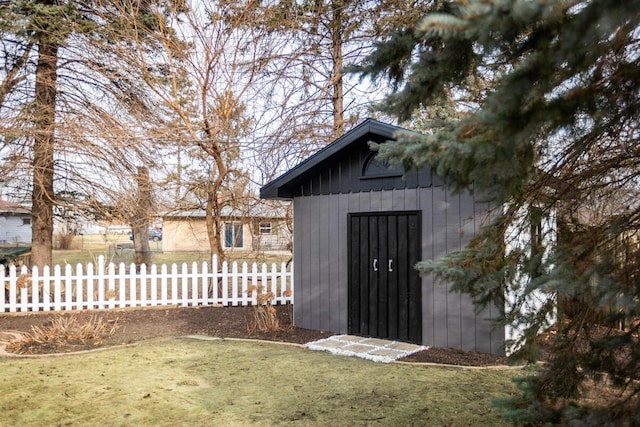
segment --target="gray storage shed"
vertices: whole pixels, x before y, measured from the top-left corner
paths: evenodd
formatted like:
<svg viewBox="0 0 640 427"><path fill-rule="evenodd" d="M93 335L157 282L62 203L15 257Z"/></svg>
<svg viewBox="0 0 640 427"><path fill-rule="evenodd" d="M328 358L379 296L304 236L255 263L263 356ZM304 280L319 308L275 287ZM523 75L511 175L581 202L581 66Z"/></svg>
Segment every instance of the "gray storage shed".
<svg viewBox="0 0 640 427"><path fill-rule="evenodd" d="M490 307L478 313L468 296L450 292L447 285L434 282L431 276L420 277L413 266L420 260L436 258L463 247L486 216L488 206L475 200L473 195L454 195L443 188L440 181L427 169L405 173L378 160L368 142L382 143L392 139L400 128L371 119L367 119L335 141L263 187L260 194L263 199L293 199L294 324L298 327L390 339L434 346L503 354L504 328L493 329L489 320L496 315Z"/></svg>

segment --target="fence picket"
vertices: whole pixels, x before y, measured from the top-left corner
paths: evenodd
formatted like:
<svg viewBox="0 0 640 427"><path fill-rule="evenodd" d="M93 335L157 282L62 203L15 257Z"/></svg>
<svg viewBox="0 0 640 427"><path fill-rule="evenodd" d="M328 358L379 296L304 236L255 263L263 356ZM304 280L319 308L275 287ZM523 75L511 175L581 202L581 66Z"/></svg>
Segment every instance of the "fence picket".
<svg viewBox="0 0 640 427"><path fill-rule="evenodd" d="M1 293L0 294L0 307L4 307L6 303L6 296L8 292L7 282L6 275L6 269L4 268L0 268L0 281L3 285L3 288Z"/></svg>
<svg viewBox="0 0 640 427"><path fill-rule="evenodd" d="M76 286L75 289L76 303L75 305L77 310L82 310L83 306L84 297L83 292L83 282L82 278L84 277L83 268L81 264L77 264L76 268L75 281Z"/></svg>
<svg viewBox="0 0 640 427"><path fill-rule="evenodd" d="M238 303L238 267L237 262L234 261L232 264L232 271L231 275L232 283L232 296L231 294L232 301L232 305L237 307Z"/></svg>
<svg viewBox="0 0 640 427"><path fill-rule="evenodd" d="M58 311L62 310L62 281L63 277L61 273L61 266L57 264L54 268L54 311Z"/></svg>
<svg viewBox="0 0 640 427"><path fill-rule="evenodd" d="M200 302L202 306L206 306L209 304L208 291L209 284L208 281L208 265L204 261L201 265L201 270L199 280L201 284L201 298Z"/></svg>
<svg viewBox="0 0 640 427"><path fill-rule="evenodd" d="M168 275L167 266L168 265L164 264L161 267L161 297L159 303L159 305L168 305L168 294L167 296L168 290Z"/></svg>
<svg viewBox="0 0 640 427"><path fill-rule="evenodd" d="M259 286L258 279L258 270L257 263L253 262L255 263L252 263L251 278L251 290L252 288L251 297L251 304L253 305L257 305L257 301L258 287Z"/></svg>
<svg viewBox="0 0 640 427"><path fill-rule="evenodd" d="M94 289L95 278L94 271L94 265L90 262L87 266L86 281L86 290L87 288L86 297L86 309L94 309L94 298L95 300Z"/></svg>
<svg viewBox="0 0 640 427"><path fill-rule="evenodd" d="M150 276L150 293L151 291L150 300L150 305L155 307L158 303L158 285L157 281L158 277L157 272L157 265L153 264L151 267Z"/></svg>
<svg viewBox="0 0 640 427"><path fill-rule="evenodd" d="M241 281L242 279L241 301L241 305L244 306L248 305L249 300L248 281L248 267L246 262L243 262L242 264Z"/></svg>
<svg viewBox="0 0 640 427"><path fill-rule="evenodd" d="M96 274L97 278L98 295L97 297L98 301L96 307L102 309L100 308L105 308L106 299L105 296L106 291L105 290L105 277L104 275L105 271L104 258L99 256L98 261Z"/></svg>
<svg viewBox="0 0 640 427"><path fill-rule="evenodd" d="M229 301L228 282L229 275L228 272L228 265L227 261L223 261L222 266L222 305L227 306Z"/></svg>
<svg viewBox="0 0 640 427"><path fill-rule="evenodd" d="M65 299L64 310L73 310L73 278L72 267L68 263L65 267L65 281L64 279L65 285Z"/></svg>
<svg viewBox="0 0 640 427"><path fill-rule="evenodd" d="M116 284L115 267L115 263L110 263L108 267L108 291L107 291L109 303L109 308L111 309L115 308L116 300Z"/></svg>
<svg viewBox="0 0 640 427"><path fill-rule="evenodd" d="M196 262L192 262L192 268L190 276L189 274L191 285L191 294L190 305L194 306L198 304L198 285L197 280L198 276L197 272L198 268Z"/></svg>
<svg viewBox="0 0 640 427"><path fill-rule="evenodd" d="M30 282L31 290L31 304L38 306L40 301L39 282L39 272L37 267L33 267L31 274Z"/></svg>
<svg viewBox="0 0 640 427"><path fill-rule="evenodd" d="M140 266L139 270L133 265L105 263L104 257L99 257L96 264L55 266L52 270L46 266L40 270L34 267L30 272L24 265L19 269L12 265L7 268L0 266L0 281L4 290L0 296L0 312L53 311L65 311L89 309L109 309L142 306L153 306L180 305L184 307L198 305L254 305L258 303L258 294L273 293L272 304L286 304L292 301L292 271L283 262L278 268L274 262L270 268L264 263L260 266L253 262L250 268L246 262L240 264L223 261L220 270L217 257L212 255L210 264L206 262L179 265Z"/></svg>

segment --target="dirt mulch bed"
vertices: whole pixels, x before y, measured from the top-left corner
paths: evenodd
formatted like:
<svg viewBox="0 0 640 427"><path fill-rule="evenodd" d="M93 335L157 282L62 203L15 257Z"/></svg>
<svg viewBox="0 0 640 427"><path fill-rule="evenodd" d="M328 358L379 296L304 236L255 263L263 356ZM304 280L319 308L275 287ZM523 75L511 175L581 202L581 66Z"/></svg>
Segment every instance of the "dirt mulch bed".
<svg viewBox="0 0 640 427"><path fill-rule="evenodd" d="M277 315L282 330L274 332L262 332L255 329L254 307L174 307L125 309L58 314L50 313L0 313L0 332L4 331L31 332L32 327L46 327L51 325L54 318L75 316L79 324L93 317L117 326L111 336L98 341L92 341L60 344L46 347L34 346L27 349L30 354L39 354L71 352L109 346L121 345L158 337L173 337L189 335L206 335L227 338L239 338L256 339L303 344L330 336L335 333L292 327L292 306L277 306ZM405 362L432 363L467 366L489 366L504 365L506 361L505 357L482 353L440 348L432 348L428 350L415 353L404 359Z"/></svg>

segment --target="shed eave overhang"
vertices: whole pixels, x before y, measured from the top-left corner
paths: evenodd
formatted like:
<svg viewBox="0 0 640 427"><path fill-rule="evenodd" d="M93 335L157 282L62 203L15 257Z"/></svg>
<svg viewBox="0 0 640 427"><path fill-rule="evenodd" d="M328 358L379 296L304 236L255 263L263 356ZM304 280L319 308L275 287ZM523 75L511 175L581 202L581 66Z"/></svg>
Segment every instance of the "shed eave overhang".
<svg viewBox="0 0 640 427"><path fill-rule="evenodd" d="M390 139L394 139L394 134L403 129L397 126L385 123L369 118L354 128L289 170L265 185L260 190L260 198L265 199L284 199L289 200L293 198L293 193L287 187L292 184L295 180L308 172L368 134L378 135Z"/></svg>

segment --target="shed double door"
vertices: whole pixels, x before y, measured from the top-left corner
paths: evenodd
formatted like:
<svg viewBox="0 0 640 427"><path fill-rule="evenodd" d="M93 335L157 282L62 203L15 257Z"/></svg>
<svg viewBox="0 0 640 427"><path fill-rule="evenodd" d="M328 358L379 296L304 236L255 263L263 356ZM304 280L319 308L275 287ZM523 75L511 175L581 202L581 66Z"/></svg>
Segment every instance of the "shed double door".
<svg viewBox="0 0 640 427"><path fill-rule="evenodd" d="M422 342L421 289L421 279L414 266L420 259L420 212L391 212L389 213L366 213L350 214L348 222L349 244L349 260L348 325L349 333L359 335L417 343Z"/></svg>

